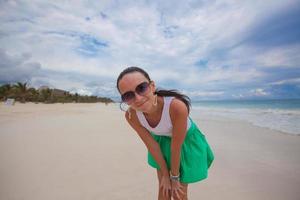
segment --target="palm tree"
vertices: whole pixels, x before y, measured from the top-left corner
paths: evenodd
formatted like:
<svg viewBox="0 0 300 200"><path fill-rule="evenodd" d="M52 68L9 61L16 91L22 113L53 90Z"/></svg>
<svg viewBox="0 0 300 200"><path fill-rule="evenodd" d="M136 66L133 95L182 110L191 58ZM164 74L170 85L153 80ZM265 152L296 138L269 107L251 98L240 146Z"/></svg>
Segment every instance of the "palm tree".
<svg viewBox="0 0 300 200"><path fill-rule="evenodd" d="M50 98L52 93L51 89L47 88L48 89L44 89L40 92L42 99L42 101L46 103L49 103Z"/></svg>
<svg viewBox="0 0 300 200"><path fill-rule="evenodd" d="M38 101L39 93L35 88L30 88L28 89L29 97L28 95L27 100L33 102L37 102Z"/></svg>
<svg viewBox="0 0 300 200"><path fill-rule="evenodd" d="M13 86L16 88L16 93L17 91L18 96L20 96L22 104L23 103L27 102L26 101L26 100L27 95L28 97L29 91L27 87L27 83L25 83L17 82L17 84Z"/></svg>
<svg viewBox="0 0 300 200"><path fill-rule="evenodd" d="M76 103L77 103L79 98L79 94L77 93L75 93L74 98Z"/></svg>
<svg viewBox="0 0 300 200"><path fill-rule="evenodd" d="M6 100L10 93L12 88L10 84L5 84L1 86L0 87L0 99Z"/></svg>

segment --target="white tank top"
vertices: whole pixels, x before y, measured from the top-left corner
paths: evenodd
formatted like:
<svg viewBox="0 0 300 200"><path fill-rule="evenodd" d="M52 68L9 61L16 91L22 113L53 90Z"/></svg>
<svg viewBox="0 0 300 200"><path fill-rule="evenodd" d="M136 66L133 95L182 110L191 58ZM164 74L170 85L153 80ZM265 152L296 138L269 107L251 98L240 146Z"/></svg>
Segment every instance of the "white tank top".
<svg viewBox="0 0 300 200"><path fill-rule="evenodd" d="M143 113L144 112L138 111L136 111L137 116L142 126L146 128L149 131L157 135L166 136L172 136L172 128L173 128L169 112L170 104L172 100L175 97L163 97L164 102L162 114L160 121L155 128L150 126ZM187 119L187 131L190 127L191 123L189 117Z"/></svg>

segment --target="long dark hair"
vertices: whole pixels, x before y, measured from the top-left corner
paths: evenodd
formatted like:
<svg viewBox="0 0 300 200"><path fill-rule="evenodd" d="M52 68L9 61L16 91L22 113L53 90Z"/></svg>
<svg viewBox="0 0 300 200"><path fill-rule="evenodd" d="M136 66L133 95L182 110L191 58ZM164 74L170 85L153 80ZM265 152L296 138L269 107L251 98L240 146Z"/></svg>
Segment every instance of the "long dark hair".
<svg viewBox="0 0 300 200"><path fill-rule="evenodd" d="M191 103L190 103L191 101L189 97L183 94L176 90L169 90L155 89L157 90L153 93L156 94L161 97L166 96L172 96L177 98L183 102L184 102L187 107L189 113L190 111ZM117 81L117 88L120 93L119 86L119 82L123 77L125 75L129 73L135 72L139 72L144 75L149 82L151 82L151 80L149 74L144 70L138 67L133 66L125 69L119 74Z"/></svg>

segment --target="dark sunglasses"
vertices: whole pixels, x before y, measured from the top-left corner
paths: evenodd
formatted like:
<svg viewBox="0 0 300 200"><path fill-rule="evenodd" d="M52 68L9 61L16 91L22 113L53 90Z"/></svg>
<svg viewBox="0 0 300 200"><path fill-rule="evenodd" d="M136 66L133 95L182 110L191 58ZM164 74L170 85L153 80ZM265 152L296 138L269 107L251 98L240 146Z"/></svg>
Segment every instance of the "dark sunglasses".
<svg viewBox="0 0 300 200"><path fill-rule="evenodd" d="M147 82L144 82L140 83L140 84L136 86L135 91L128 91L121 95L121 98L123 102L129 103L134 100L136 95L134 94L137 93L139 95L146 95L144 94L148 91L149 85L149 83Z"/></svg>

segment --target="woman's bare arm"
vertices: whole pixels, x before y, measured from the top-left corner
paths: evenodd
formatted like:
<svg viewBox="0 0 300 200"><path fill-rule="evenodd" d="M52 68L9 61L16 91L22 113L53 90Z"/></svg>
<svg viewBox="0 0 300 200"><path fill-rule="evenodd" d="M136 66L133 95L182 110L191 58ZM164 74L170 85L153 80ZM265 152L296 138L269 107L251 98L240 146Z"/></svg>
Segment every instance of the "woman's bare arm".
<svg viewBox="0 0 300 200"><path fill-rule="evenodd" d="M184 141L186 134L187 130L186 129L187 126L188 110L185 104L181 101L175 98L173 99L171 103L170 108L170 115L173 127L172 133L171 150L171 172L174 176L179 174L180 163L181 151L181 147Z"/></svg>
<svg viewBox="0 0 300 200"><path fill-rule="evenodd" d="M140 123L137 117L135 110L131 109L130 111L131 115L129 119L129 112L127 111L125 115L125 117L127 121L130 125L136 132L142 140L153 157L160 167L161 170L163 175L165 176L169 176L169 172L167 167L165 159L164 159L160 148L158 144L153 138L146 128L143 127Z"/></svg>

